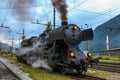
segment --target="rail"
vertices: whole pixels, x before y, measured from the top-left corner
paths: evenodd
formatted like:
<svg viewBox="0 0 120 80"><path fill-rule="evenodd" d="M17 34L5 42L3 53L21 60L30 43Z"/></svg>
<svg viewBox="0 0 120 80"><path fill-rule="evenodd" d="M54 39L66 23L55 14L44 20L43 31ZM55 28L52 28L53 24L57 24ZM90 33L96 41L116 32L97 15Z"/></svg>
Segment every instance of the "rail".
<svg viewBox="0 0 120 80"><path fill-rule="evenodd" d="M108 62L100 62L96 65L97 64L93 64L93 68L97 69L111 72L115 72L120 73L120 63Z"/></svg>

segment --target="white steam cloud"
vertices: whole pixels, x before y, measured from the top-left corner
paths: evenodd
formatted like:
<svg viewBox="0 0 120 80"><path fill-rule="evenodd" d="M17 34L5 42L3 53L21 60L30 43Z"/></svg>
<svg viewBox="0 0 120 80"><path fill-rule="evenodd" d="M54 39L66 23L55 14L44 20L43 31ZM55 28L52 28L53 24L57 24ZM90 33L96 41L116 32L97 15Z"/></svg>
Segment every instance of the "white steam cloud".
<svg viewBox="0 0 120 80"><path fill-rule="evenodd" d="M22 48L18 50L16 54L19 56L22 56L22 60L27 61L25 62L35 68L43 68L51 71L52 70L50 66L48 64L47 59L46 59L42 57L46 54L42 53L44 49L43 47L40 47L44 45L42 42L41 44L39 40L38 42L37 42L31 47Z"/></svg>

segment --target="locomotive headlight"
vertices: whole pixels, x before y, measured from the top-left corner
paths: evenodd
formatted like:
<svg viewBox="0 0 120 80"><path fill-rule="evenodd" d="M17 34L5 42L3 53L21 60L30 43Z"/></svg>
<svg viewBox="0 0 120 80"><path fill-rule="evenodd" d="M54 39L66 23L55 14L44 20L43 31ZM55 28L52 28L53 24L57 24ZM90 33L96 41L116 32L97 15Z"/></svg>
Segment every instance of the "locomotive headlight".
<svg viewBox="0 0 120 80"><path fill-rule="evenodd" d="M72 52L70 52L70 57L74 57L76 55Z"/></svg>
<svg viewBox="0 0 120 80"><path fill-rule="evenodd" d="M93 56L92 55L92 53L88 52L87 55L89 57Z"/></svg>
<svg viewBox="0 0 120 80"><path fill-rule="evenodd" d="M73 26L72 30L76 31L78 28L77 26Z"/></svg>

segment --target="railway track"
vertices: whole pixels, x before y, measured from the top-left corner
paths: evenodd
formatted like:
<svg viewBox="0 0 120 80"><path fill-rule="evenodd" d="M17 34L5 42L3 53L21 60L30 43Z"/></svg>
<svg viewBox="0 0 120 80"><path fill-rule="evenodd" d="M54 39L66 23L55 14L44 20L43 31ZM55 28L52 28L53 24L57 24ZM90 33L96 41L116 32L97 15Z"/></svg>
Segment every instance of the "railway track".
<svg viewBox="0 0 120 80"><path fill-rule="evenodd" d="M6 67L4 63L0 61L0 80L21 80L10 70L9 70L7 66Z"/></svg>
<svg viewBox="0 0 120 80"><path fill-rule="evenodd" d="M75 73L77 74L74 73L72 74L68 74L68 76L71 76L75 78L72 80L106 80L106 79L98 77L91 76L84 74L78 75L80 74Z"/></svg>
<svg viewBox="0 0 120 80"><path fill-rule="evenodd" d="M93 64L93 68L106 71L113 72L120 73L120 63L107 62L100 62L96 65L97 64Z"/></svg>

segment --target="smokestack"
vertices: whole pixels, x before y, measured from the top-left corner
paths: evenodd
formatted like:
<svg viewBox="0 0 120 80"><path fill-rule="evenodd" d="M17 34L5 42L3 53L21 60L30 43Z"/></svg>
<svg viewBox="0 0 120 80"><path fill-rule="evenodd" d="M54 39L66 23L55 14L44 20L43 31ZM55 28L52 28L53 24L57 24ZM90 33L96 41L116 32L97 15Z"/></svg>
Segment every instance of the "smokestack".
<svg viewBox="0 0 120 80"><path fill-rule="evenodd" d="M106 35L106 50L109 50L109 44L108 35Z"/></svg>
<svg viewBox="0 0 120 80"><path fill-rule="evenodd" d="M63 21L62 20L61 25L68 25L68 22L67 21Z"/></svg>
<svg viewBox="0 0 120 80"><path fill-rule="evenodd" d="M52 4L54 7L55 9L56 7L56 9L60 14L61 20L61 22L62 20L61 25L67 25L68 24L67 19L67 7L66 0L51 0Z"/></svg>

